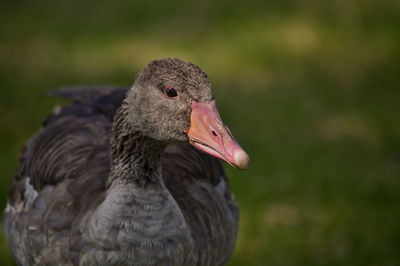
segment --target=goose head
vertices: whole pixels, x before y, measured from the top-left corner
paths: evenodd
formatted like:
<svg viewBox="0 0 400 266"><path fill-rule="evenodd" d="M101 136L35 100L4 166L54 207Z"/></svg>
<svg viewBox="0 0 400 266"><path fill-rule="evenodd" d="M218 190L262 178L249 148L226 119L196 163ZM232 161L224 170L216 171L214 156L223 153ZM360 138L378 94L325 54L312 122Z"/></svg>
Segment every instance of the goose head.
<svg viewBox="0 0 400 266"><path fill-rule="evenodd" d="M127 94L128 112L127 122L134 124L135 128L139 128L144 135L164 143L188 142L200 150L225 161L231 165L241 169L247 169L249 164L249 157L236 141L229 130L223 123L220 117L212 91L210 82L205 72L197 66L191 63L182 61L178 59L167 58L150 62L137 76L134 84Z"/></svg>

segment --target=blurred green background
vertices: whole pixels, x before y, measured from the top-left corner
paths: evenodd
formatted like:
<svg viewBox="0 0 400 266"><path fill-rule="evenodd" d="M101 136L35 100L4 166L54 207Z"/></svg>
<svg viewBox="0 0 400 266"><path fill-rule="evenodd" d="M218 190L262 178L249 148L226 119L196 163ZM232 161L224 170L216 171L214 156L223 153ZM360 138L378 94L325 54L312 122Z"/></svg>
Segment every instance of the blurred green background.
<svg viewBox="0 0 400 266"><path fill-rule="evenodd" d="M373 0L288 0L154 1L76 1L72 0L50 1L18 1L2 0L0 6L0 143L1 210L5 207L8 190L21 146L40 127L41 122L60 100L46 95L47 90L66 85L131 85L137 72L153 58L176 57L196 63L207 72L212 82L222 118L251 157L251 168L247 171L239 171L226 166L241 212L240 227L236 248L230 265L400 265L400 0ZM12 264L2 230L0 248L0 265Z"/></svg>

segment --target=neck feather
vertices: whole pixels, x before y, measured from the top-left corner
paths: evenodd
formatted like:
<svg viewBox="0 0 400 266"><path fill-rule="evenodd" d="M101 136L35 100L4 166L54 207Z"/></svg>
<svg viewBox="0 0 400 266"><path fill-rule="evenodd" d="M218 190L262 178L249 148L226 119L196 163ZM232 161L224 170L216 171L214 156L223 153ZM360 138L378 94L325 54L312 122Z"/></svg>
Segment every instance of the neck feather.
<svg viewBox="0 0 400 266"><path fill-rule="evenodd" d="M114 122L111 143L111 171L108 183L109 184L117 180L120 182L133 182L140 187L144 187L161 182L161 174L160 161L161 155L167 144L143 135L141 132L140 127L133 128L132 122L127 121L127 109L124 103L123 104L116 114Z"/></svg>
<svg viewBox="0 0 400 266"><path fill-rule="evenodd" d="M144 136L137 130L133 130L128 126L133 124L126 121L126 112L123 105L117 112L114 121L111 144L111 157L112 163L105 200L99 205L93 213L87 213L87 218L83 219L86 223L87 229L83 237L87 243L98 249L100 254L95 253L88 255L88 259L104 264L123 265L131 264L144 265L194 265L193 259L197 256L190 230L178 205L164 184L161 177L160 158L166 144Z"/></svg>

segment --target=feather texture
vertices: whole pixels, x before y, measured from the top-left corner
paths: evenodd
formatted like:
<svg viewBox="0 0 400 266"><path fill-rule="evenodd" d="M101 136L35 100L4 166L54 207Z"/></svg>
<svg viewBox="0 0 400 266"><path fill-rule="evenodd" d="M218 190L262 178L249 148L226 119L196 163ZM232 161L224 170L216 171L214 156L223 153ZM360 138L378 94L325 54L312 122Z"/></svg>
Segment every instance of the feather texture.
<svg viewBox="0 0 400 266"><path fill-rule="evenodd" d="M126 90L117 88L104 95L100 92L93 97L88 97L89 92L82 90L72 90L65 96L75 101L49 117L41 131L26 144L22 151L19 165L12 183L7 209L4 214L4 224L8 241L17 263L21 265L93 264L84 260L89 258L88 254L106 249L112 252L121 248L113 245L96 247L95 243L85 242L84 235L87 226L85 221L105 199L108 190L107 181L110 170L109 145L114 114L125 96ZM170 144L163 153L161 161L163 181L188 225L188 229L196 250L196 261L180 265L223 265L229 258L234 246L237 228L238 210L231 194L220 162L187 144ZM163 249L167 250L167 245L160 244L160 254ZM120 259L115 259L115 265L125 262ZM138 202L138 208L142 207L147 202ZM131 264L141 265L139 260Z"/></svg>

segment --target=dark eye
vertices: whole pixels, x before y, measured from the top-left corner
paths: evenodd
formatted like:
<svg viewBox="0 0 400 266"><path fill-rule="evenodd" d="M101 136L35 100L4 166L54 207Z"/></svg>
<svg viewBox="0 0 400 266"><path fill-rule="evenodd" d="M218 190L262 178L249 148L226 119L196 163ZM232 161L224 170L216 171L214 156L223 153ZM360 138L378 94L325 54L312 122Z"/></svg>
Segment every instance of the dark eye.
<svg viewBox="0 0 400 266"><path fill-rule="evenodd" d="M178 96L178 94L177 92L174 88L170 87L166 87L164 91L165 96L167 96L169 98L173 98Z"/></svg>

